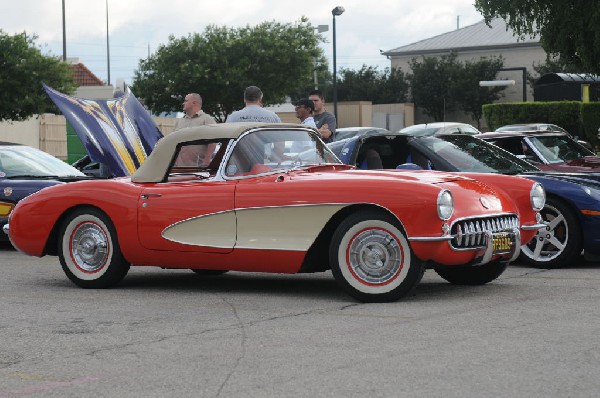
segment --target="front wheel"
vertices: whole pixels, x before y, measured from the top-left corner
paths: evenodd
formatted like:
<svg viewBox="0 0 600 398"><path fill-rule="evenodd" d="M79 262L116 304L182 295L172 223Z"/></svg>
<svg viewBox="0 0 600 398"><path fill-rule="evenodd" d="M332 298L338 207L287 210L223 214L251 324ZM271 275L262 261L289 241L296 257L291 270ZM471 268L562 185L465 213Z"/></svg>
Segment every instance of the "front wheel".
<svg viewBox="0 0 600 398"><path fill-rule="evenodd" d="M351 296L363 302L388 302L395 301L408 294L418 283L423 275L424 269L420 261L414 256L405 235L397 225L397 221L389 215L374 211L368 211L349 215L338 227L333 236L330 248L330 261L333 275L342 288Z"/></svg>
<svg viewBox="0 0 600 398"><path fill-rule="evenodd" d="M539 230L534 238L527 244L522 246L520 258L524 263L540 268L552 269L566 266L574 262L581 253L582 249L582 235L579 223L576 215L563 201L549 196L541 213L544 223L547 227Z"/></svg>
<svg viewBox="0 0 600 398"><path fill-rule="evenodd" d="M62 224L59 235L58 248L59 259L63 270L69 279L77 285L84 288L106 288L114 286L124 278L128 271L130 266L125 260L119 248L115 227L107 215L95 208L81 208L69 214Z"/></svg>
<svg viewBox="0 0 600 398"><path fill-rule="evenodd" d="M450 283L460 285L482 285L490 282L496 279L506 270L508 263L496 261L482 265L472 266L447 266L434 269L437 274Z"/></svg>

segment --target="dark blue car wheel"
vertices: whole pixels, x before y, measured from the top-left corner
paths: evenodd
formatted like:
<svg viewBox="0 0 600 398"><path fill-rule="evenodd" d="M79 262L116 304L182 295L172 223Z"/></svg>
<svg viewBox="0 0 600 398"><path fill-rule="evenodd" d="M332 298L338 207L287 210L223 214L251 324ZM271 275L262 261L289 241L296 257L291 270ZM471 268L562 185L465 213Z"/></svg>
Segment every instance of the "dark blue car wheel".
<svg viewBox="0 0 600 398"><path fill-rule="evenodd" d="M536 235L528 244L521 247L521 251L520 260L535 267L549 269L569 266L576 261L581 254L582 250L582 233L577 217L568 205L560 199L552 197L548 197L544 208L541 212L546 228L540 229Z"/></svg>

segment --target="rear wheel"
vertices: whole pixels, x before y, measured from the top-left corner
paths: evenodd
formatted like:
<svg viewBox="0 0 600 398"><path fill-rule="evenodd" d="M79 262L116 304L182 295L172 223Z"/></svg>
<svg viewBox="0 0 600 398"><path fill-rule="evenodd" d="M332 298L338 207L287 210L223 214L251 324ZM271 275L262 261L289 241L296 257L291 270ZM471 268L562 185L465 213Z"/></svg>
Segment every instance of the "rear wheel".
<svg viewBox="0 0 600 398"><path fill-rule="evenodd" d="M130 266L123 257L119 247L115 227L107 216L99 210L94 208L81 208L68 215L61 227L59 235L58 248L59 257L63 270L69 279L77 285L84 288L106 288L114 286L124 278L128 271Z"/></svg>
<svg viewBox="0 0 600 398"><path fill-rule="evenodd" d="M367 211L359 213L352 214L339 225L333 236L330 248L330 261L333 274L336 280L345 291L353 297L364 302L386 302L395 301L409 293L418 283L422 277L424 270L420 261L415 257L410 248L407 238L397 225L397 221L389 215L375 211Z"/></svg>
<svg viewBox="0 0 600 398"><path fill-rule="evenodd" d="M482 265L474 266L451 266L435 269L437 274L450 283L460 285L482 285L490 282L496 279L506 270L508 263L496 261Z"/></svg>
<svg viewBox="0 0 600 398"><path fill-rule="evenodd" d="M528 244L521 247L521 252L520 259L524 262L535 267L551 269L570 265L573 262L580 256L582 249L582 234L577 217L569 207L563 201L549 196L544 207L541 212L542 217L546 227L539 230L536 235Z"/></svg>

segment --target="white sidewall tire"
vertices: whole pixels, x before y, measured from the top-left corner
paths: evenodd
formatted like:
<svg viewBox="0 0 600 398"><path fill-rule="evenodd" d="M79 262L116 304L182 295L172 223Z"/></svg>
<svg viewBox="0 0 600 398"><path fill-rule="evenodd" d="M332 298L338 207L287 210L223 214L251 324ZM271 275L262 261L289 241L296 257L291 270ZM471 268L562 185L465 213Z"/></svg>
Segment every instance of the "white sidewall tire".
<svg viewBox="0 0 600 398"><path fill-rule="evenodd" d="M385 221L376 219L372 219L359 222L348 229L342 238L338 250L338 258L339 270L344 279L351 287L364 294L373 295L384 294L392 291L398 288L406 279L410 269L412 256L408 242L403 233L397 228ZM397 264L398 269L393 273L389 279L380 283L371 283L359 277L349 262L349 253L351 246L356 238L361 234L369 230L373 230L382 231L392 237L400 252L400 257Z"/></svg>
<svg viewBox="0 0 600 398"><path fill-rule="evenodd" d="M114 256L114 252L113 237L110 230L104 222L93 214L82 214L75 217L67 224L61 237L61 242L64 264L71 274L76 278L85 281L92 281L100 279L106 273L110 266ZM87 269L76 259L77 255L74 252L73 241L74 235L87 225L92 226L96 226L98 229L97 233L102 234L106 244L106 253L101 265L93 269Z"/></svg>

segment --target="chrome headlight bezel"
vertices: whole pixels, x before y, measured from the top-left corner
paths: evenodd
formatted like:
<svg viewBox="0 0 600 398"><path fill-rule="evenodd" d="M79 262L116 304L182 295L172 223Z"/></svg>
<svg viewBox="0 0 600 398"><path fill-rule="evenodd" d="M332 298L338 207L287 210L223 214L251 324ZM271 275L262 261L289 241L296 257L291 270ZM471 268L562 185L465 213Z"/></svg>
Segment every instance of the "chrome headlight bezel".
<svg viewBox="0 0 600 398"><path fill-rule="evenodd" d="M445 190L440 191L438 195L436 204L438 216L441 220L446 221L451 218L454 212L454 202L452 194L449 190L443 189Z"/></svg>
<svg viewBox="0 0 600 398"><path fill-rule="evenodd" d="M530 193L530 197L531 205L534 211L540 211L544 208L546 200L546 195L545 190L542 185L538 182L533 184Z"/></svg>

